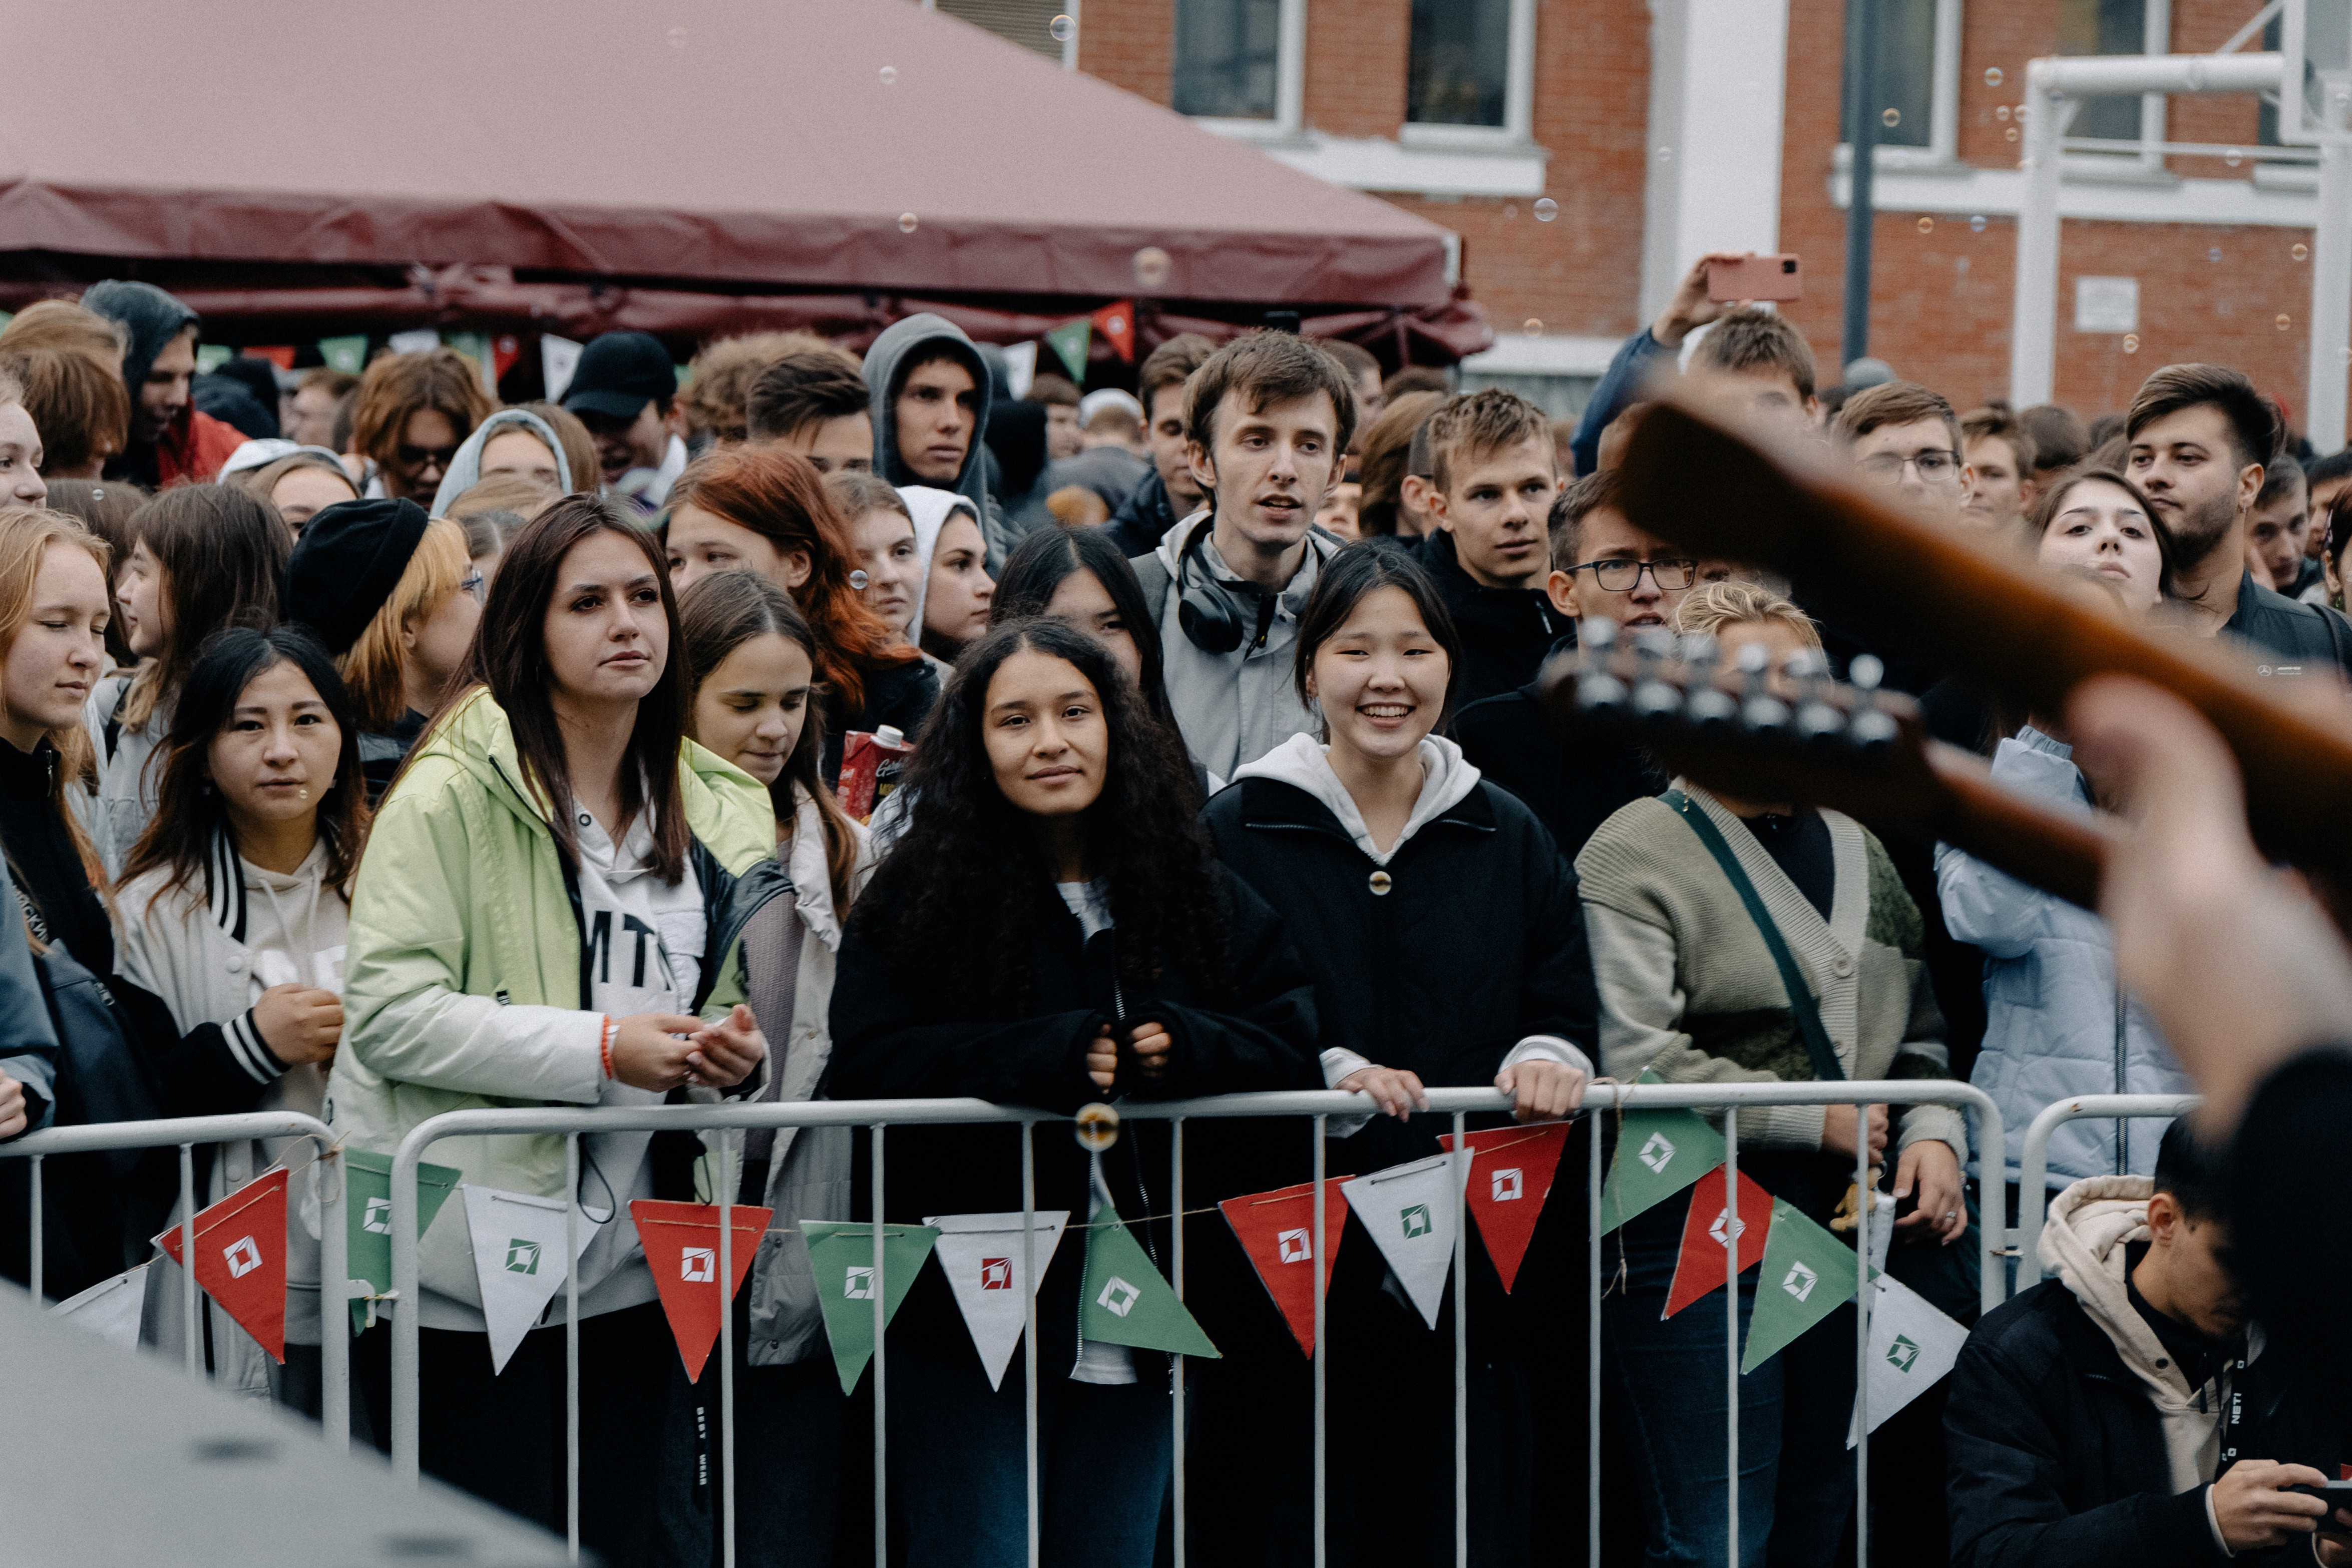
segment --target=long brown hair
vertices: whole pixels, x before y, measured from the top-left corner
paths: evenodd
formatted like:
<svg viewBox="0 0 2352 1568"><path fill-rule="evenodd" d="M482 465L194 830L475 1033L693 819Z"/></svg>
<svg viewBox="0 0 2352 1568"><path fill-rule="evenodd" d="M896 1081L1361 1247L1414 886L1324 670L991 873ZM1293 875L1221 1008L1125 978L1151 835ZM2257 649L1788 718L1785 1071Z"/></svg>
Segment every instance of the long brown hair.
<svg viewBox="0 0 2352 1568"><path fill-rule="evenodd" d="M199 645L213 633L234 626L265 631L279 620L280 594L291 545L290 533L273 508L234 485L207 484L173 486L142 506L130 521L133 545L143 543L163 570L160 595L171 608L173 629L161 652L141 665L127 691L121 715L125 729L142 729L159 702L176 692L194 662Z"/></svg>
<svg viewBox="0 0 2352 1568"><path fill-rule="evenodd" d="M674 887L684 876L689 836L679 780L679 758L690 689L678 612L661 545L618 505L598 495L570 495L551 504L509 540L473 644L435 716L435 725L478 688L486 688L508 718L526 776L515 783L537 790L549 808L551 831L563 855L576 862L578 847L567 755L549 694L554 678L546 656L543 626L564 560L575 547L602 531L620 535L643 552L656 579L669 640L661 679L639 701L620 780L625 815L651 811L655 867L662 880Z"/></svg>
<svg viewBox="0 0 2352 1568"><path fill-rule="evenodd" d="M793 595L818 641L814 657L819 678L834 689L846 712L856 712L864 703L864 669L911 662L921 655L896 638L848 581L856 560L852 536L814 466L800 455L763 447L724 449L699 459L683 473L668 497L670 507L693 505L768 539L780 552L805 553L812 564L809 577Z"/></svg>
<svg viewBox="0 0 2352 1568"><path fill-rule="evenodd" d="M699 579L679 596L679 611L693 695L698 696L701 685L738 647L756 637L778 634L802 648L814 664L818 653L815 635L782 589L751 572L725 571ZM779 826L788 835L796 818L792 785L797 784L816 802L824 834L826 864L836 917L846 919L859 850L855 827L823 779L821 759L825 738L822 705L810 701L796 745L771 792Z"/></svg>

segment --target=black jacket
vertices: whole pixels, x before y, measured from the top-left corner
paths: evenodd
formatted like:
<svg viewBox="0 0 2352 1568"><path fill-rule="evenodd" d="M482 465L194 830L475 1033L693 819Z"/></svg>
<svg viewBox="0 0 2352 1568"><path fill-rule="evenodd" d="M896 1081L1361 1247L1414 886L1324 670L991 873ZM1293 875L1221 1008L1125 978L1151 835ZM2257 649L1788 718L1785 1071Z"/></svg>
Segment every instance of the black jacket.
<svg viewBox="0 0 2352 1568"><path fill-rule="evenodd" d="M1103 526L1118 544L1122 553L1130 559L1150 553L1181 518L1174 512L1171 500L1155 465L1128 495Z"/></svg>
<svg viewBox="0 0 2352 1568"><path fill-rule="evenodd" d="M2304 604L2255 583L2249 572L2242 574L2237 608L2222 629L2260 651L2258 671L2263 675L2293 673L2300 668L2325 669L2332 666L2352 675L2352 629L2344 617L2326 606Z"/></svg>
<svg viewBox="0 0 2352 1568"><path fill-rule="evenodd" d="M1279 910L1314 973L1322 1047L1349 1048L1379 1065L1412 1070L1429 1086L1487 1086L1511 1047L1528 1034L1554 1034L1572 1041L1597 1061L1594 988L1575 875L1534 813L1483 779L1460 803L1429 821L1378 868L1322 803L1294 784L1252 776L1213 798L1203 815L1223 860ZM1434 1136L1450 1129L1450 1118L1432 1113L1401 1122L1383 1117L1343 1144L1345 1164L1357 1173L1437 1152Z"/></svg>
<svg viewBox="0 0 2352 1568"><path fill-rule="evenodd" d="M1986 1316L1971 1334L1957 1363L1946 1408L1954 1568L2162 1568L2223 1562L2208 1524L2202 1487L2174 1495L2158 1415L2142 1384L2065 1284L2046 1279ZM2240 1374L2243 1403L2235 1441L2244 1457L2308 1464L2333 1477L2339 1446L2333 1417L2287 1358L2273 1348ZM2308 1544L2240 1554L2239 1563L2309 1564Z"/></svg>
<svg viewBox="0 0 2352 1568"><path fill-rule="evenodd" d="M1449 609L1463 645L1464 659L1453 693L1457 707L1518 689L1532 681L1549 649L1563 632L1572 632L1572 622L1555 608L1542 589L1490 588L1478 584L1460 564L1453 534L1442 530L1426 537L1414 552Z"/></svg>
<svg viewBox="0 0 2352 1568"><path fill-rule="evenodd" d="M1311 982L1276 912L1239 880L1224 875L1229 983L1215 997L1172 973L1151 995L1121 994L1114 983L1116 929L1083 942L1078 922L1051 886L1040 879L1022 938L1035 962L1035 1016L990 1020L933 982L921 959L889 953L875 942L871 921L853 915L840 950L830 1012L834 1047L824 1093L834 1099L971 1096L1067 1116L1088 1102L1324 1087L1316 1062L1317 1017ZM1020 1210L1023 1205L1018 1128L982 1126L897 1129L886 1135L885 1219L914 1223L929 1215ZM1117 1209L1166 1271L1171 1240L1164 1216L1170 1210L1170 1138L1166 1122L1129 1121L1103 1163ZM1189 1208L1257 1189L1246 1122L1203 1121L1186 1128L1186 1205ZM1161 1021L1173 1039L1169 1075L1155 1083L1097 1088L1084 1068L1087 1047L1105 1020ZM1086 1231L1066 1235L1040 1286L1041 1367L1062 1376L1074 1352ZM1065 1127L1048 1124L1035 1132L1035 1206L1068 1210L1074 1226L1087 1223L1090 1161ZM964 1334L948 1289L928 1270L900 1314L911 1333ZM1222 1332L1210 1301L1246 1302L1255 1282L1225 1268L1223 1279L1201 1279L1188 1248L1188 1300L1213 1340ZM872 1217L868 1160L855 1161L854 1215Z"/></svg>
<svg viewBox="0 0 2352 1568"><path fill-rule="evenodd" d="M1453 731L1467 760L1491 783L1508 792L1531 809L1571 863L1596 829L1613 813L1633 800L1660 794L1669 783L1641 749L1608 734L1562 732L1546 717L1530 685L1463 707L1454 717ZM1576 643L1572 631L1551 645L1552 655L1571 654Z"/></svg>

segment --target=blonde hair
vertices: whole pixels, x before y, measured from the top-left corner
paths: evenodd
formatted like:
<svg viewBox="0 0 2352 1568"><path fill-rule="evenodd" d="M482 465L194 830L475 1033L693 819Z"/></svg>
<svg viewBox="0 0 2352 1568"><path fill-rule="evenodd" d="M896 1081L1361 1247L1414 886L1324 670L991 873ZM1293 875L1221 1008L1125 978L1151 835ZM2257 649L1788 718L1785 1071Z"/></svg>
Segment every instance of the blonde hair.
<svg viewBox="0 0 2352 1568"><path fill-rule="evenodd" d="M1752 583L1730 580L1706 584L1695 588L1682 601L1672 618L1671 628L1677 633L1707 633L1721 640L1726 627L1744 623L1780 623L1792 627L1803 642L1817 654L1824 650L1815 622L1790 599Z"/></svg>
<svg viewBox="0 0 2352 1568"><path fill-rule="evenodd" d="M102 580L110 581L111 548L72 515L46 508L11 507L0 510L0 658L4 658L32 613L37 574L49 545L61 543L83 550L99 567ZM77 785L95 776L95 755L87 730L78 721L46 732L61 759L50 786L50 804L65 821L76 850L93 885L102 889L107 885L103 868L74 813L66 805L69 781Z"/></svg>
<svg viewBox="0 0 2352 1568"><path fill-rule="evenodd" d="M462 586L470 564L464 528L457 521L444 518L430 522L394 590L348 652L338 662L358 721L368 732L387 731L406 710L403 625L411 617L427 617Z"/></svg>

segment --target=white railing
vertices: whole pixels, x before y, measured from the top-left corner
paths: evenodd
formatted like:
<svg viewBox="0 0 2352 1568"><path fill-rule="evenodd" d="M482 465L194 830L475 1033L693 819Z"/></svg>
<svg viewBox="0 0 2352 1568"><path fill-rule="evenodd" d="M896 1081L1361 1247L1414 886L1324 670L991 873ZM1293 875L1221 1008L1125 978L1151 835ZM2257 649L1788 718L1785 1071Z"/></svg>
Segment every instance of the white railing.
<svg viewBox="0 0 2352 1568"><path fill-rule="evenodd" d="M2019 1224L2016 1234L2016 1288L2020 1292L2040 1282L2042 1275L2037 1247L2047 1210L2047 1169L2049 1143L2060 1126L2075 1119L2175 1119L2195 1109L2202 1100L2194 1095L2104 1095L2077 1097L2048 1105L2028 1126L2021 1153L2019 1184Z"/></svg>

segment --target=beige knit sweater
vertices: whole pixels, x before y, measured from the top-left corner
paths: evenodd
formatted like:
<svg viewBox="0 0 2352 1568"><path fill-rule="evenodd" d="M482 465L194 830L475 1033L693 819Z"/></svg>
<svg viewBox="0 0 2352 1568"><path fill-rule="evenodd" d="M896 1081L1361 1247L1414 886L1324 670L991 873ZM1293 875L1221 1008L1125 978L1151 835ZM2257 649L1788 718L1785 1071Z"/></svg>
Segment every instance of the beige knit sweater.
<svg viewBox="0 0 2352 1568"><path fill-rule="evenodd" d="M1576 860L1601 1006L1600 1038L1604 1073L1627 1082L1649 1068L1669 1082L1808 1081L1815 1077L1776 963L1738 895L1698 836L1664 801L1648 797L1620 809L1591 837ZM1922 961L1922 921L1881 844L1850 817L1824 809L1836 868L1831 914L1825 921L1739 819L1697 786L1677 780L1730 844L1815 993L1823 1024L1851 1079L1948 1077L1942 1023ZM1742 1142L1785 1148L1819 1148L1823 1109L1798 1106L1744 1110L1738 1122ZM1965 1119L1957 1108L1917 1105L1900 1115L1898 1148L1927 1137L1943 1140L1966 1162Z"/></svg>

